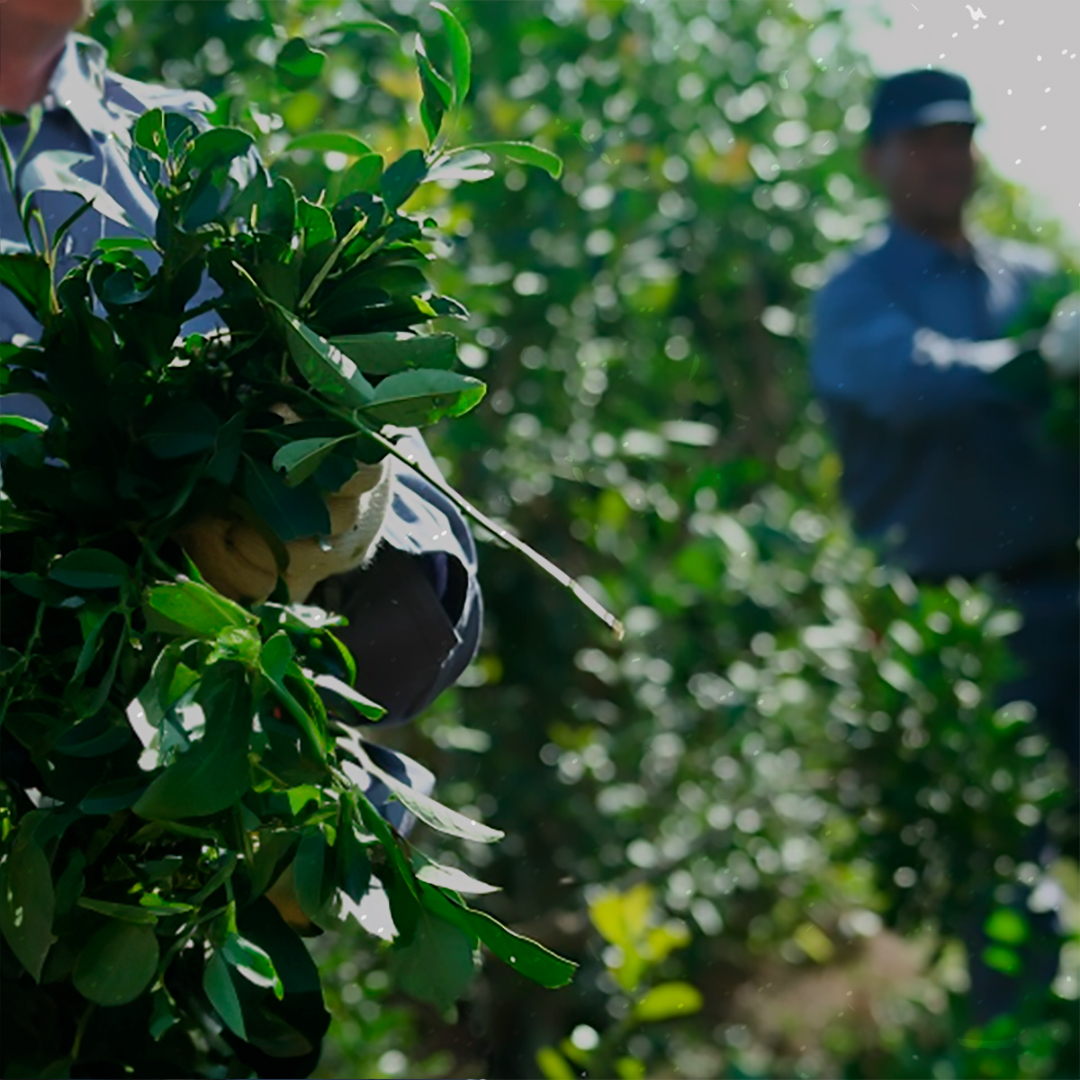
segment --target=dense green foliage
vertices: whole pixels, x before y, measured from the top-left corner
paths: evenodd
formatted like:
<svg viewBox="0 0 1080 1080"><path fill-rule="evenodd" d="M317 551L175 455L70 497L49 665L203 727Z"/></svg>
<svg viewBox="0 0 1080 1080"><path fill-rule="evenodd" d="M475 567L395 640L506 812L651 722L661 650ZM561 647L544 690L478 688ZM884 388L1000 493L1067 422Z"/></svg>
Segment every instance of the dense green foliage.
<svg viewBox="0 0 1080 1080"><path fill-rule="evenodd" d="M468 906L459 895L491 888L410 851L371 802L374 783L435 831L485 844L502 835L418 792L354 735L386 710L355 690L355 660L333 635L339 620L291 595L289 542L334 534L328 501L358 470L394 453L393 431L462 415L482 400L484 383L455 371L455 337L414 331L436 317L466 315L462 305L431 290L421 240L434 223L399 211L419 185L490 159L476 150L445 151L440 122L468 91L469 48L460 24L443 12L454 61L452 83L421 62L421 78L436 96L422 117L430 148L409 150L387 166L357 138L336 136L358 160L333 204L307 201L260 163L247 132L152 108L134 126L128 157L152 189L159 209L154 234L108 239L63 275L56 258L70 224L91 207L130 226L116 202L72 171L70 154L34 151L41 110L5 123L28 126L23 151L0 147L30 249L0 254L0 278L42 326L39 342L3 344L3 388L35 393L51 410L48 424L17 415L2 417L4 571L2 586L4 684L0 712L5 741L0 922L4 945L4 1076L310 1073L328 1023L317 971L298 933L354 923L393 943L398 983L419 999L449 1008L473 976L481 942L521 973L550 988L567 984L575 966ZM185 558L176 536L231 516L256 531L272 564L261 595ZM36 202L42 189L78 192L84 205L64 223L47 222ZM299 39L277 59L283 83L298 79L307 46ZM550 154L516 143L507 152L554 168ZM212 311L216 320L205 333L190 332L191 320Z"/></svg>
<svg viewBox="0 0 1080 1080"><path fill-rule="evenodd" d="M625 618L621 644L526 562L491 542L481 549L488 629L478 663L414 730L393 738L439 773L441 799L506 830L501 845L447 844L430 832L421 841L432 858L502 885L487 909L583 964L572 987L553 995L489 965L453 1012L415 1007L398 992L406 981L362 935L346 932L314 943L335 1021L319 1075L662 1076L1067 1076L1076 1074L1077 943L1067 943L1053 987L1034 982L1022 945L1032 928L1010 903L1022 885L1076 887L1074 862L1040 867L1025 839L1039 821L1068 834L1063 764L1020 706L999 709L994 687L1011 671L1003 640L1012 621L977 584L919 589L853 542L835 498L838 464L809 397L805 368L806 304L832 253L880 221L884 208L859 179L857 156L869 75L824 3L691 3L455 3L474 46L471 94L455 121L468 143L529 137L564 159L562 180L516 169L467 187L426 185L408 206L442 225L436 283L471 309L461 356L490 386L483 405L428 438L461 491L576 575ZM389 159L425 140L415 121L422 90L397 38L352 27L373 14L401 31L438 29L439 16L422 3L104 3L92 26L123 73L205 89L219 101L219 118L260 131L260 147L303 196L336 198L358 160L345 142L289 145L315 133L349 133ZM971 1038L956 931L992 906L993 961L1032 993L1023 1012ZM1032 237L1003 187L988 177L981 211L996 228ZM274 67L296 36L309 42L293 84L282 87Z"/></svg>

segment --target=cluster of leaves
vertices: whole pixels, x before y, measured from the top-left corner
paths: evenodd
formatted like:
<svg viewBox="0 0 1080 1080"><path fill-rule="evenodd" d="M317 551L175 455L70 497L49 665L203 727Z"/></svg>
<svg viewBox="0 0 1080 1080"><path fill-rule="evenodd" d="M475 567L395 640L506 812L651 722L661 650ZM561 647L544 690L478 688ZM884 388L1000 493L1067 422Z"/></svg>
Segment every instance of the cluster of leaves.
<svg viewBox="0 0 1080 1080"><path fill-rule="evenodd" d="M425 272L424 230L433 225L400 209L418 187L489 160L480 151L445 152L437 138L443 115L468 93L469 47L459 22L442 10L454 64L448 81L418 51L430 147L407 152L388 166L352 135L333 138L357 157L333 205L307 200L260 164L250 133L152 109L135 124L130 156L159 205L155 235L110 238L57 282L57 253L67 229L90 208L123 221L118 205L73 173L71 155L33 154L35 115L20 159L4 147L4 167L32 248L0 256L0 278L43 327L39 342L3 345L3 392L35 394L52 412L48 424L18 416L2 417L3 502L3 861L0 906L6 1003L5 1075L221 1074L223 1068L311 1071L327 1024L318 973L296 930L355 924L393 943L400 986L446 1009L474 976L481 942L515 969L549 987L567 983L574 966L466 904L461 895L491 889L415 853L380 813L390 799L443 834L487 844L502 834L435 802L354 733L386 711L354 689L355 661L332 633L340 618L290 602L284 584L251 610L210 588L171 538L179 526L212 514L237 516L259 530L285 571L288 541L331 531L324 494L336 491L366 462L397 452L382 428L424 425L471 410L485 392L480 380L454 372L455 337L416 330L437 316L465 316L461 304L433 292ZM85 199L77 214L51 231L35 198L42 189L72 191ZM300 43L283 49L283 70L300 78L305 64ZM552 158L525 146L507 152L552 167ZM210 312L215 327L201 334L184 328Z"/></svg>
<svg viewBox="0 0 1080 1080"><path fill-rule="evenodd" d="M616 1056L629 1035L643 1024L693 1016L703 1007L702 992L687 982L665 981L649 986L673 951L687 946L691 940L689 929L683 921L671 918L662 923L653 887L641 882L624 892L602 891L589 902L589 920L607 944L603 957L607 972L624 997L617 1000L623 1017L600 1036L593 1028L581 1024L557 1048L545 1047L537 1052L537 1062L547 1080L573 1080L577 1076L570 1063L585 1071L581 1075L596 1077L618 1076L623 1080L641 1080L646 1074L644 1062L630 1055Z"/></svg>
<svg viewBox="0 0 1080 1080"><path fill-rule="evenodd" d="M980 893L1011 914L1046 873L1025 845L1032 820L1062 825L1061 762L1020 711L998 712L995 685L1010 675L1002 621L982 589L920 589L876 571L874 555L853 544L834 494L840 467L808 395L805 352L808 300L836 251L882 221L884 206L858 177L871 72L851 51L835 4L813 0L640 5L620 0L517 0L515 4L455 3L475 46L474 92L458 118L474 139L503 140L521 132L555 150L567 164L561 180L515 170L450 194L427 184L414 199L443 225L450 249L434 269L442 290L469 302L463 360L490 384L485 404L432 439L486 511L582 574L627 615L624 645L592 629L574 606L493 545L481 552L488 627L480 660L413 733L397 735L406 750L430 734L446 801L507 828L503 844L434 853L505 887L515 906L493 895L490 909L584 961L568 993L545 995L493 966L474 985L453 1028L395 996L362 936L341 937L329 953L334 1021L323 1075L536 1075L536 1052L587 1026L627 1071L698 1076L1037 1076L1076 1073L1076 969L1063 966L1051 992L1031 969L1016 975L1035 1015L1009 1018L980 1051L964 1048L965 1002L947 945L925 975L854 1010L893 926L935 935L960 923ZM412 144L405 118L424 92L389 34L361 45L349 22L377 15L404 32L436 30L439 17L421 4L308 0L226 4L102 4L94 25L123 71L206 90L224 116L251 118L263 149L305 193L341 184L352 160L333 149L291 149L317 119L392 154ZM646 877L668 916L684 920L692 939L648 977L695 985L704 998L700 1012L612 1036L630 1006L607 941L588 917L590 884L629 885ZM988 172L976 211L995 233L1041 242L1012 193ZM274 67L285 40L304 36L321 65L297 92L282 93ZM1007 914L990 923L997 943L1017 953L1018 929ZM807 986L803 999L780 1001L763 987Z"/></svg>

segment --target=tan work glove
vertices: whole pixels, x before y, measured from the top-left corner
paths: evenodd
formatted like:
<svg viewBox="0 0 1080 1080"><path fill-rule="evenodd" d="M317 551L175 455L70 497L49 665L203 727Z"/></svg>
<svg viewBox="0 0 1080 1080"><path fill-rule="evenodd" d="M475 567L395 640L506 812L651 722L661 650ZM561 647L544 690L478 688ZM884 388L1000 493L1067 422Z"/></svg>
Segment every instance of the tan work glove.
<svg viewBox="0 0 1080 1080"><path fill-rule="evenodd" d="M338 492L324 496L331 520L331 534L324 538L314 536L285 543L289 562L283 576L292 602L303 603L317 584L325 578L360 567L374 554L390 499L392 474L387 459L376 465L360 465L354 475ZM278 566L268 543L257 530L239 517L206 516L176 531L173 535L198 568L204 579L225 596L240 602L262 602L272 593L278 578Z"/></svg>

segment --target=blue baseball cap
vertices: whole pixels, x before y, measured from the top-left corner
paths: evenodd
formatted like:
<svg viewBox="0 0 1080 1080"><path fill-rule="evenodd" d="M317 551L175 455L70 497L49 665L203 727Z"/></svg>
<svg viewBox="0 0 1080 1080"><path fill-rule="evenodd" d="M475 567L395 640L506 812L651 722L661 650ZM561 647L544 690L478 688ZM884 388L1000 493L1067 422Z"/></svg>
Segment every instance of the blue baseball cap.
<svg viewBox="0 0 1080 1080"><path fill-rule="evenodd" d="M873 97L868 135L871 141L878 141L890 133L946 123L978 124L978 118L972 106L970 85L961 76L944 71L920 69L903 73L883 80L878 84Z"/></svg>

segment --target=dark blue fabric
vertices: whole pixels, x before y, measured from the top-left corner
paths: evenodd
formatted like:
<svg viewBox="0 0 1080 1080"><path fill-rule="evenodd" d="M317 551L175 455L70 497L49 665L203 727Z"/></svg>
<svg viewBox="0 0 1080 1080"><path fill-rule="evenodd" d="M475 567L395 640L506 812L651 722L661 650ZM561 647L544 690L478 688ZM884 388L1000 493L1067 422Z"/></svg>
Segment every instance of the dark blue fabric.
<svg viewBox="0 0 1080 1080"><path fill-rule="evenodd" d="M823 289L816 303L816 331L811 360L814 387L823 402L844 462L843 491L859 533L880 543L888 556L915 574L936 578L999 570L1068 548L1078 536L1077 459L1048 442L1040 405L1011 395L991 374L1020 353L1018 344L1001 336L1029 296L1032 286L1055 270L1047 254L1028 246L979 237L967 253L959 254L894 224L883 243L854 257Z"/></svg>

